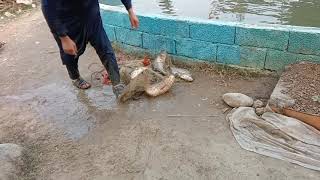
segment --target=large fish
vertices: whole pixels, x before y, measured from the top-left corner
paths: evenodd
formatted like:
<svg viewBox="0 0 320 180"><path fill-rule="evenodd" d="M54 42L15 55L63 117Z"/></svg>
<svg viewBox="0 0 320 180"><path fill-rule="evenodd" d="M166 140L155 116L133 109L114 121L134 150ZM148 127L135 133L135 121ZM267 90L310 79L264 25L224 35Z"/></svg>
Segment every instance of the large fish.
<svg viewBox="0 0 320 180"><path fill-rule="evenodd" d="M172 67L171 68L171 72L174 76L182 79L186 81L191 82L194 80L192 77L191 73L188 70L180 68Z"/></svg>
<svg viewBox="0 0 320 180"><path fill-rule="evenodd" d="M169 75L169 76L164 78L161 82L151 85L145 87L145 92L150 96L155 97L165 93L173 86L175 80L175 76L173 75Z"/></svg>
<svg viewBox="0 0 320 180"><path fill-rule="evenodd" d="M165 51L161 51L161 52L156 58L153 62L153 69L158 72L159 72L164 75L166 75L169 73L166 70L166 63L167 53Z"/></svg>
<svg viewBox="0 0 320 180"><path fill-rule="evenodd" d="M134 79L135 78L140 74L146 70L148 69L145 67L138 67L140 68L136 68L131 74L131 79Z"/></svg>
<svg viewBox="0 0 320 180"><path fill-rule="evenodd" d="M149 82L148 79L146 72L147 71L142 71L136 75L132 80L131 78L129 82L126 86L123 93L119 96L119 100L122 102L124 102L139 95L143 94L145 90L146 84L147 83Z"/></svg>

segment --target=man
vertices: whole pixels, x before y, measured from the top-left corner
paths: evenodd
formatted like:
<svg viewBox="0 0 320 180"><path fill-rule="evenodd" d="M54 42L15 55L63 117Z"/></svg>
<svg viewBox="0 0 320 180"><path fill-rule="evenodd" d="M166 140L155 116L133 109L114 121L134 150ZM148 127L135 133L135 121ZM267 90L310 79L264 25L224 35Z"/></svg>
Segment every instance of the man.
<svg viewBox="0 0 320 180"><path fill-rule="evenodd" d="M94 47L102 63L109 74L113 87L113 91L117 97L120 95L124 88L124 85L120 83L120 78L118 66L115 55L110 42L105 32L101 18L99 4L98 0L42 0L42 9L44 16L51 31L59 47L61 59L67 70L70 78L72 79L74 85L80 89L87 89L92 86L80 76L78 68L78 62L79 56L83 54L88 42ZM133 28L137 28L139 25L139 21L132 8L131 0L121 0L128 11L130 21Z"/></svg>

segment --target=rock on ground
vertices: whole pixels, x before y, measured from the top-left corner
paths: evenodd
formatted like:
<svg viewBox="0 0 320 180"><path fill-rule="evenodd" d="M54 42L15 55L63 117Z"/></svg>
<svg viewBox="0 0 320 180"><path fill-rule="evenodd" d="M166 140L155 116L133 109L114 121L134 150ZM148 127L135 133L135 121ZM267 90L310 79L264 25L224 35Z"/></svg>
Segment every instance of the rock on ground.
<svg viewBox="0 0 320 180"><path fill-rule="evenodd" d="M19 165L22 161L22 154L23 148L20 146L15 144L11 144L7 143L9 144L0 144L0 164L1 162L0 171L0 179L3 180L8 180L19 179L18 175L20 170L19 169L17 166L18 163Z"/></svg>
<svg viewBox="0 0 320 180"><path fill-rule="evenodd" d="M246 95L239 93L227 93L223 95L223 99L225 103L232 107L251 107L253 104L253 99L250 97Z"/></svg>

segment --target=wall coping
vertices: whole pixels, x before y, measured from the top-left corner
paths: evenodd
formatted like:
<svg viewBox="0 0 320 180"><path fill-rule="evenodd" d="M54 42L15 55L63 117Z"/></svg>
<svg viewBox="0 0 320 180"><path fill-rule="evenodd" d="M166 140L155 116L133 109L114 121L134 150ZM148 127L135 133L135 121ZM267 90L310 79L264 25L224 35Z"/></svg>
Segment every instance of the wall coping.
<svg viewBox="0 0 320 180"><path fill-rule="evenodd" d="M295 26L291 25L269 24L265 24L259 23L255 24L239 22L224 21L218 20L213 20L197 18L193 17L179 16L171 16L159 14L155 14L149 13L145 14L137 11L137 15L147 17L158 18L160 19L171 20L189 22L193 23L219 25L227 25L231 26L258 29L272 30L289 31L303 32L310 33L320 33L320 28L316 27ZM124 8L102 4L100 4L101 11L102 10L114 11L116 12L127 13L127 12Z"/></svg>

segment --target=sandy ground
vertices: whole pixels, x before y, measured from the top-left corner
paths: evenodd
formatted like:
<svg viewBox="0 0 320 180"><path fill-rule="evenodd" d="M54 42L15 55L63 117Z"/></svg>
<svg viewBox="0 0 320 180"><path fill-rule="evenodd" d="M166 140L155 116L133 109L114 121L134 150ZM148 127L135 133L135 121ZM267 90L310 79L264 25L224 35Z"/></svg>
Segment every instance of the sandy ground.
<svg viewBox="0 0 320 180"><path fill-rule="evenodd" d="M21 179L72 180L86 179L139 180L222 179L258 179L269 180L273 179L308 180L320 178L320 173L285 162L246 151L240 148L232 135L222 110L226 108L220 97L227 92L241 92L256 98L268 98L278 79L271 77L263 77L248 79L240 78L229 78L225 76L213 75L209 76L204 73L195 73L196 80L193 84L182 83L176 84L172 91L156 99L144 98L124 104L118 104L112 94L110 87L98 87L85 91L80 91L74 88L68 80L67 73L61 64L55 43L49 32L40 11L28 14L0 28L0 39L9 42L0 53L0 143L8 142L20 144L27 148L25 159L27 165L23 167ZM86 79L90 79L90 72L86 69L90 63L99 61L93 49L89 47L80 62L80 70ZM168 117L177 114L186 115L190 117Z"/></svg>

